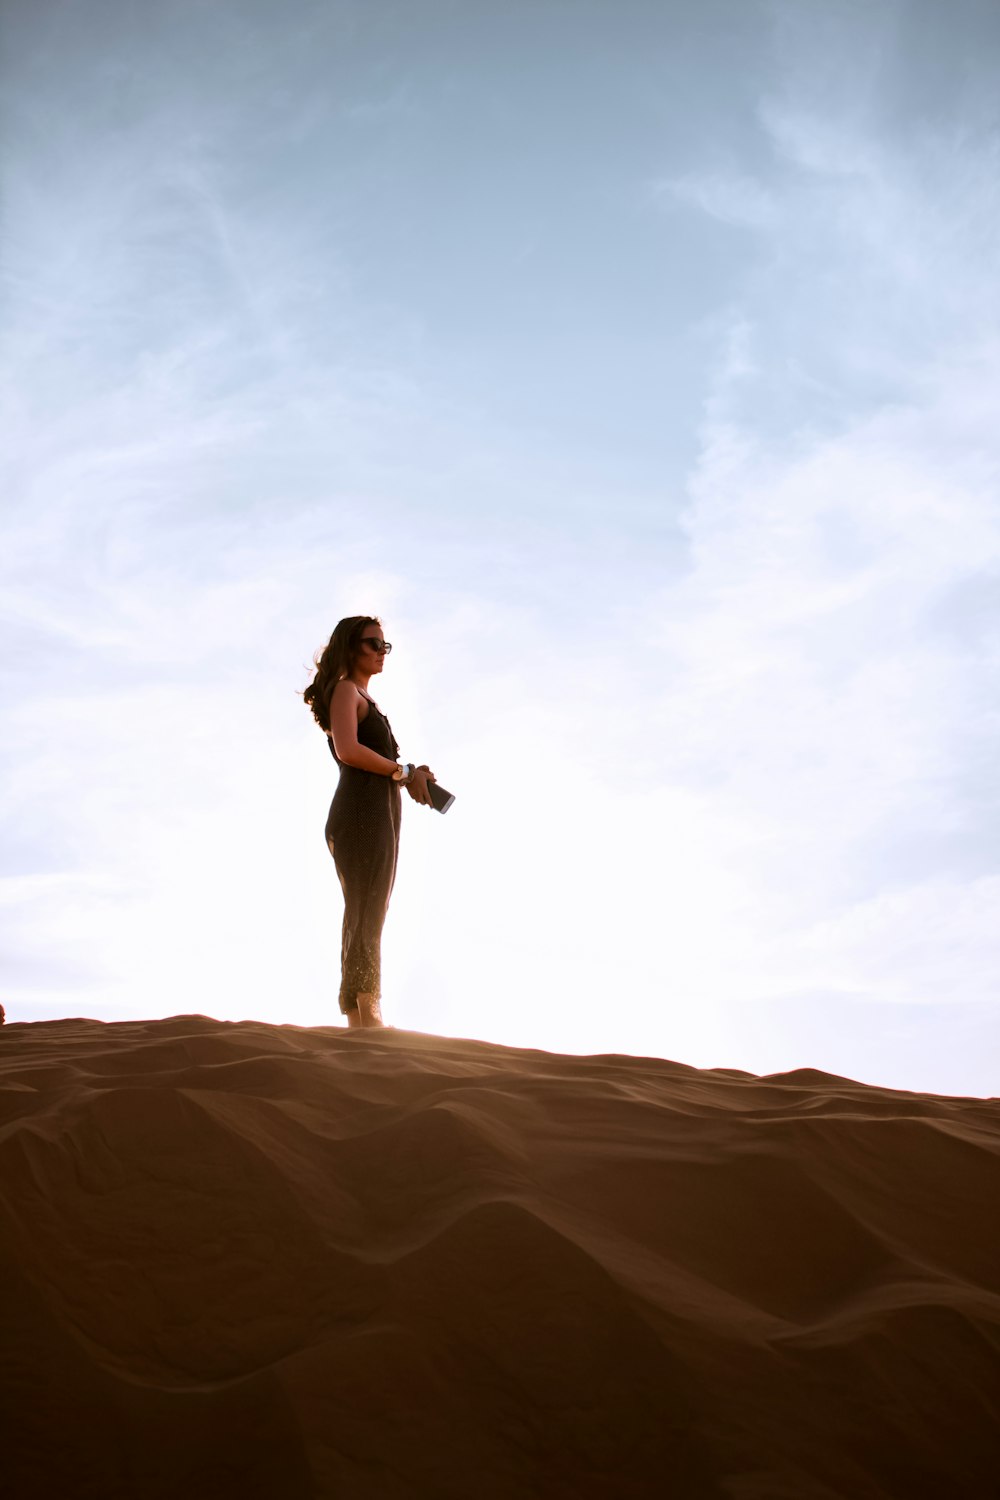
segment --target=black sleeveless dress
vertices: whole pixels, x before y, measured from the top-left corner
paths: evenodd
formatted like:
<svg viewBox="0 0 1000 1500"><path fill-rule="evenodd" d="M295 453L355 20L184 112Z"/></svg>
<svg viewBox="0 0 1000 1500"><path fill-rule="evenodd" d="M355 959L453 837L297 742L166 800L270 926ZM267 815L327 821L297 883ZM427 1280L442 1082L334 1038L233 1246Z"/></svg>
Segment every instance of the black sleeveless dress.
<svg viewBox="0 0 1000 1500"><path fill-rule="evenodd" d="M342 980L339 998L340 1009L344 1014L357 1007L357 994L366 992L381 998L380 949L382 931L395 878L401 819L401 795L399 783L388 777L338 762L341 777L329 811L325 832L344 895L344 913L342 933ZM390 759L398 759L398 746L388 720L369 699L369 713L358 725L358 742ZM337 759L332 737L327 736L331 754Z"/></svg>

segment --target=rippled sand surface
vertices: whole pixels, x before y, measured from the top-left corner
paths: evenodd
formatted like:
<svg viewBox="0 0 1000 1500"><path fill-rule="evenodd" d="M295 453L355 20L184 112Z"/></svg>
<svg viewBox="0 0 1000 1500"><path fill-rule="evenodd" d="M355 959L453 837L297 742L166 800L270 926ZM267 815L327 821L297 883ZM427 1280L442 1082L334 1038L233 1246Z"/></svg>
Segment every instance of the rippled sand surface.
<svg viewBox="0 0 1000 1500"><path fill-rule="evenodd" d="M987 1500L1000 1492L1000 1103L883 1090L810 1070L766 1077L624 1056L572 1057L409 1033L304 1029L185 1016L157 1022L8 1025L0 1034L0 1276L4 1305L0 1384L6 1496L219 1499L230 1496L362 1500L550 1500L729 1497L739 1500Z"/></svg>

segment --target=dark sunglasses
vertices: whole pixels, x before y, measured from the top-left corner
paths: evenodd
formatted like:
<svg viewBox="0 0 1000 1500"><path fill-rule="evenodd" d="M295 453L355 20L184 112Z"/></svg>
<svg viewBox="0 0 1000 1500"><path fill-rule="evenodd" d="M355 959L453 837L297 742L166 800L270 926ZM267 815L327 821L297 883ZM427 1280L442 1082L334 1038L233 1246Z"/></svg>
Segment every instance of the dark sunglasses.
<svg viewBox="0 0 1000 1500"><path fill-rule="evenodd" d="M388 654L392 651L392 647L391 643L371 637L366 637L361 639L359 644L368 646L375 651L383 655Z"/></svg>

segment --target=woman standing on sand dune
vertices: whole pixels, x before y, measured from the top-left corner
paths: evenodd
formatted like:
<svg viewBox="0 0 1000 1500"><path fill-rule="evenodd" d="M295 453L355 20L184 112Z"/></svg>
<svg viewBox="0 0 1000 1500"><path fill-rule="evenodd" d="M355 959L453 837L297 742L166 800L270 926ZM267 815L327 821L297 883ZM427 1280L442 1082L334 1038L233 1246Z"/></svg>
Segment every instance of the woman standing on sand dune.
<svg viewBox="0 0 1000 1500"><path fill-rule="evenodd" d="M341 768L339 782L324 830L344 895L339 1004L351 1027L381 1027L380 942L395 877L399 842L401 805L400 788L405 786L413 801L433 806L428 784L435 779L426 764L418 767L397 761L398 746L388 720L368 692L369 680L382 672L390 649L378 617L342 618L316 663L316 676L303 695L320 727L326 732L331 752Z"/></svg>

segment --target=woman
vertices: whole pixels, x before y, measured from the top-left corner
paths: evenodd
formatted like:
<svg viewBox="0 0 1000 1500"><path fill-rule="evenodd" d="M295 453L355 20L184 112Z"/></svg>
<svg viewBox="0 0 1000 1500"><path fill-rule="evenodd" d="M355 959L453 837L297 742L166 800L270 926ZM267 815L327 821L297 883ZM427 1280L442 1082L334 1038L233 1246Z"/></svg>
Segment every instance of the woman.
<svg viewBox="0 0 1000 1500"><path fill-rule="evenodd" d="M381 1027L380 942L396 871L401 813L400 788L404 785L415 802L432 805L428 784L435 779L427 766L414 767L398 761L398 747L389 722L367 690L372 676L380 674L390 650L378 617L342 618L319 658L315 677L304 695L340 767L340 778L326 824L326 837L342 887L345 905L342 934L340 1005L350 1027Z"/></svg>

